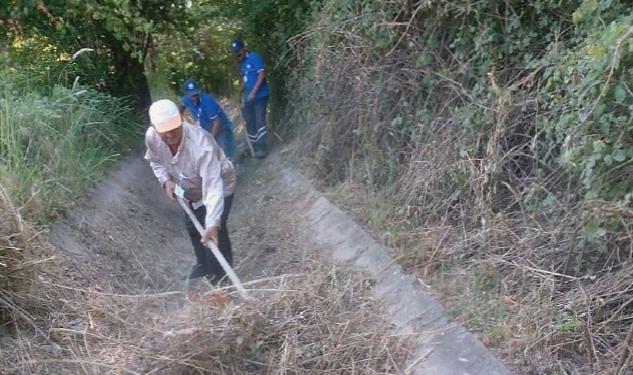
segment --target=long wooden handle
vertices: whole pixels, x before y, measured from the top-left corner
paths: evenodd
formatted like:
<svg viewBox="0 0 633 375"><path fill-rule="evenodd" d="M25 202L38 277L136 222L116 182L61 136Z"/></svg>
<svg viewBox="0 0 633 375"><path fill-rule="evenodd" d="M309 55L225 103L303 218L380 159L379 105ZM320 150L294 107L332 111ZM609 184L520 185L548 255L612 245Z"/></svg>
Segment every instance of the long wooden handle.
<svg viewBox="0 0 633 375"><path fill-rule="evenodd" d="M251 157L255 157L255 154L254 149L247 131L245 125L244 127L244 131L243 131L246 137L247 142L251 156Z"/></svg>
<svg viewBox="0 0 633 375"><path fill-rule="evenodd" d="M244 122L243 126L242 127L243 132L246 137L247 144L251 155L251 157L255 158L255 154L254 149L249 136L248 131L246 124L246 117L244 113L243 104L241 104L242 110L242 115Z"/></svg>
<svg viewBox="0 0 633 375"><path fill-rule="evenodd" d="M248 298L248 295L240 280L219 250L213 241L207 241L205 244L212 252L215 257L236 288L239 294L244 298ZM177 197L178 202L185 211L190 219L193 223L202 237L204 234L204 229L189 206L182 197Z"/></svg>

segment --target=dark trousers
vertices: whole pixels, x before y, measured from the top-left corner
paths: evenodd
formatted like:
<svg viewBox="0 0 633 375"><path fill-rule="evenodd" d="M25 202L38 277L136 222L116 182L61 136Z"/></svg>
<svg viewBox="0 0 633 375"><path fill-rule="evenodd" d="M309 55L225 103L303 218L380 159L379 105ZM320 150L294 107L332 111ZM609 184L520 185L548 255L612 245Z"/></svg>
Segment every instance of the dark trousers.
<svg viewBox="0 0 633 375"><path fill-rule="evenodd" d="M266 117L266 111L268 100L268 98L262 98L251 102L245 101L243 109L243 114L248 134L249 139L255 151L267 152L266 146L267 140Z"/></svg>
<svg viewBox="0 0 633 375"><path fill-rule="evenodd" d="M225 272L211 251L201 243L201 236L187 215L185 225L190 237L198 263L209 277L214 277L218 279L224 276ZM224 198L224 208L221 217L221 223L219 233L219 239L218 248L229 264L232 265L233 258L230 240L228 232L227 223L228 218L232 204L233 195ZM194 210L197 220L205 227L206 208L204 205Z"/></svg>

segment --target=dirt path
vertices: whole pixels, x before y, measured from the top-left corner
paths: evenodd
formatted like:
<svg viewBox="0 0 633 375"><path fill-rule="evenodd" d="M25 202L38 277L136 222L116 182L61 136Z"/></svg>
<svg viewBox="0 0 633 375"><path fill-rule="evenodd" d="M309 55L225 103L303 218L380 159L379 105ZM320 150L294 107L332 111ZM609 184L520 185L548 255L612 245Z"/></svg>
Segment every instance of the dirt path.
<svg viewBox="0 0 633 375"><path fill-rule="evenodd" d="M441 307L427 294L420 294L419 285L402 275L401 271L378 245L343 213L328 203L284 158L283 151L272 154L263 162L249 159L238 166L238 185L229 224L237 272L243 281L294 273L303 266L307 258L322 258L323 262L330 263L333 257L349 267L361 268L368 272L367 285L376 285L374 294L387 303L394 335L405 335L413 339L413 351L405 367L384 373L457 374L503 374L508 373L476 340L445 319ZM183 278L194 261L194 255L183 225L184 215L176 204L167 200L140 154L134 154L124 159L110 177L98 185L88 200L65 220L56 224L50 238L69 263L78 282L100 292L131 295L173 292L167 305L135 307L137 314L157 316L155 330L168 330L171 320L179 322L186 321L192 312L182 293L184 286Z"/></svg>
<svg viewBox="0 0 633 375"><path fill-rule="evenodd" d="M77 276L93 280L108 280L113 292L124 293L157 292L182 288L181 278L187 275L189 268L195 260L190 242L184 228L184 214L178 205L167 200L141 155L136 154L124 159L111 177L98 185L81 210L73 213L65 220L56 224L52 232L51 240L83 274ZM278 274L281 267L286 268L303 254L298 245L297 208L298 197L306 194L306 190L285 191L280 185L272 163L264 165L263 169L257 170L257 162L251 160L239 166L239 183L229 221L229 225L237 271L242 279L249 280Z"/></svg>

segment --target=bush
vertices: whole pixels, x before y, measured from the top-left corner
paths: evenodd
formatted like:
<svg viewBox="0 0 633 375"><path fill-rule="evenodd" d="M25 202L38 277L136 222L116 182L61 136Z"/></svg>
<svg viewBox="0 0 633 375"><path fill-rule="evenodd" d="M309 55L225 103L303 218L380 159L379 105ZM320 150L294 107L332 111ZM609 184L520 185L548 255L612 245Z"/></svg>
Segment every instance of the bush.
<svg viewBox="0 0 633 375"><path fill-rule="evenodd" d="M501 324L509 327L497 340L515 343L508 359L543 374L562 368L571 372L596 373L625 368L628 359L627 336L633 289L620 281L631 272L631 165L633 146L631 135L633 24L627 2L590 0L581 2L534 1L421 3L345 0L325 3L313 16L314 21L294 44L295 57L306 67L289 78L296 99L292 104L292 123L301 124L301 155L316 178L327 187L350 182L365 189L366 203L384 199L389 213L373 213L380 230L388 231L413 268L429 276L455 310L473 315L489 337ZM466 312L463 305L463 293L474 298Z"/></svg>

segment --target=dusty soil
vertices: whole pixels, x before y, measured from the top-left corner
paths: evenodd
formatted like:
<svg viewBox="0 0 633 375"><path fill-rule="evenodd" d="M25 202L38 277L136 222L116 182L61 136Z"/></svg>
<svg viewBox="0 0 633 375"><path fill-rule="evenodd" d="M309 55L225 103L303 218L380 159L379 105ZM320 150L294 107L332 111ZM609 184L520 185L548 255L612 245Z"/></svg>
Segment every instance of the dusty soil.
<svg viewBox="0 0 633 375"><path fill-rule="evenodd" d="M171 290L181 290L184 284L181 279L186 276L195 259L184 225L185 214L178 205L166 198L140 153L124 159L111 177L99 184L89 198L82 204L83 208L70 214L68 218L56 224L52 230L51 240L80 273L78 277L116 293L153 293ZM282 263L286 266L299 257L293 227L298 211L293 206L300 191L283 194L277 182L274 165L265 162L259 170L257 161L250 159L238 166L239 182L229 222L230 234L234 251L235 269L244 281L277 274Z"/></svg>
<svg viewBox="0 0 633 375"><path fill-rule="evenodd" d="M69 362L89 373L147 372L148 367L158 373L182 373L178 370L154 367L156 362L169 366L173 360L156 357L148 366L142 357L173 349L159 339L174 336L174 332L188 335L196 331L205 318L199 314L241 314L239 305L225 310L209 310L200 303L192 303L185 298L185 278L195 259L184 225L185 214L177 204L167 199L139 152L123 159L109 177L100 183L88 197L77 204L77 209L53 226L49 239L63 258L66 274L73 278L80 297L86 301L78 307L64 307L53 319L53 331L73 336L70 340L60 336L55 342L69 342L65 345L51 347L63 364L69 354L79 359ZM238 166L238 185L228 225L233 246L235 269L243 283L283 275L301 274L321 263L328 268L331 261L316 250L322 248L306 237L311 229L305 227L308 210L318 195L308 184L296 182L298 176L278 152L263 161L246 158ZM381 307L370 300L363 300L364 310L357 313L377 325L365 327L369 334L379 334L382 317ZM260 300L280 298L274 289L252 284L246 287ZM58 367L41 367L42 359L33 361L33 368L40 372L61 371ZM362 281L352 288L366 289L369 285ZM346 268L337 266L331 272L340 272ZM216 369L211 373L234 373ZM318 303L318 295L307 304ZM181 358L181 354L170 353L173 358ZM260 373L257 366L251 373ZM333 321L333 331L339 325ZM323 333L324 343L329 338Z"/></svg>
<svg viewBox="0 0 633 375"><path fill-rule="evenodd" d="M321 196L288 160L288 152L279 149L263 161L246 158L238 166L238 186L228 224L234 252L235 270L243 282L303 272L318 263L331 270L325 272L350 274L363 270L365 276L349 290L344 299L355 298L365 290L375 289L374 297L362 298L354 305L344 301L336 301L369 323L355 338L367 334L399 341L393 347L410 346L408 360L403 362L400 355L391 355L381 373L427 374L472 373L504 374L508 373L479 343L460 327L445 319L443 309L412 277L404 275L382 246L378 244L345 214ZM50 238L64 259L65 268L80 290L80 298L86 298L86 307L68 311L56 318L59 332L76 335L83 339L71 341L73 356L94 359L87 363L77 360L73 361L89 368L88 373L121 372L113 363L127 363L126 367L145 374L147 355L167 367L175 362L161 357L164 343L160 337L172 337L174 332L195 333L192 317L209 314L185 299L185 278L195 259L184 225L184 214L178 205L166 198L141 153L128 156L68 217L54 225ZM250 285L257 298L286 303L274 299L275 289L260 289L255 285ZM349 318L321 327L331 334L351 322ZM334 279L316 287L316 295L299 304L314 304L323 286L338 282ZM214 314L244 314L238 305L227 310L215 310ZM107 324L95 324L91 316L105 316ZM318 307L305 307L305 313L320 313ZM189 354L173 354L181 361L189 361ZM151 367L154 373L182 373L167 371ZM144 337L131 338L127 333L133 331ZM382 332L390 323L391 334ZM332 373L355 373L338 370ZM324 306L333 301L322 300ZM411 344L399 343L402 338Z"/></svg>

